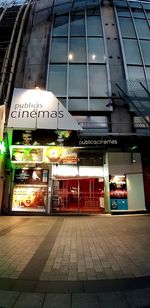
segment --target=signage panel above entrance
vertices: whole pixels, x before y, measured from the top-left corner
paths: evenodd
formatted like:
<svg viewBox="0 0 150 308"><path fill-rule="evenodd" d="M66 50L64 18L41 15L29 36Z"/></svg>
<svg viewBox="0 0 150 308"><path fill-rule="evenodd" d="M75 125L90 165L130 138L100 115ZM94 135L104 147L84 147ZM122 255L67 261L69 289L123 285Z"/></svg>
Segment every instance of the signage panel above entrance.
<svg viewBox="0 0 150 308"><path fill-rule="evenodd" d="M83 130L76 121L68 111L63 105L55 96L52 92L42 90L38 89L27 89L15 88L14 91L9 115L8 124L7 126L10 128L31 129L53 129L76 130Z"/></svg>

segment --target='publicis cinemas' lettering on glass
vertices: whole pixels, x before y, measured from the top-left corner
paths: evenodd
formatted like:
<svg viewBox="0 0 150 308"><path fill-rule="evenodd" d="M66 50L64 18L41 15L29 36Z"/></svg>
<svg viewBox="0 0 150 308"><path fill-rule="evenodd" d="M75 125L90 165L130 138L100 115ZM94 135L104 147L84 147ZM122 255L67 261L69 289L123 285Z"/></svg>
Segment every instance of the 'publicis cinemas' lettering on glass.
<svg viewBox="0 0 150 308"><path fill-rule="evenodd" d="M118 140L116 139L106 139L102 138L100 139L80 139L79 142L79 146L88 146L103 145L116 145L118 144Z"/></svg>

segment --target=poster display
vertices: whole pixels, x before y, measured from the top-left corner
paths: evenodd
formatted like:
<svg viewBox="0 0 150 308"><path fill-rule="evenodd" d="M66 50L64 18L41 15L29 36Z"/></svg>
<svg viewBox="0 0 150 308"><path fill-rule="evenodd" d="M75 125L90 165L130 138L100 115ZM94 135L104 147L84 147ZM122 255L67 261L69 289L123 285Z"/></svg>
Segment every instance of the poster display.
<svg viewBox="0 0 150 308"><path fill-rule="evenodd" d="M110 176L110 204L111 210L128 210L127 190L126 183L126 176L124 175L116 175L114 176Z"/></svg>
<svg viewBox="0 0 150 308"><path fill-rule="evenodd" d="M47 186L41 185L15 185L13 190L12 207L12 211L32 211L45 212L46 210L47 190Z"/></svg>
<svg viewBox="0 0 150 308"><path fill-rule="evenodd" d="M14 145L18 145L29 146L27 145L34 146L67 146L71 147L74 146L78 146L78 135L77 131L67 130L47 130L45 134L43 134L43 130L42 129L38 129L36 130L15 130L13 131L12 144Z"/></svg>
<svg viewBox="0 0 150 308"><path fill-rule="evenodd" d="M48 170L46 169L42 170L34 169L17 169L15 170L14 183L17 184L24 184L39 185L46 184L48 181Z"/></svg>
<svg viewBox="0 0 150 308"><path fill-rule="evenodd" d="M13 163L40 163L59 164L77 164L77 149L75 148L70 147L50 146L12 146L10 147L11 161Z"/></svg>
<svg viewBox="0 0 150 308"><path fill-rule="evenodd" d="M77 150L70 147L56 147L50 146L52 147L45 147L44 150L44 162L49 163L69 164L77 164Z"/></svg>
<svg viewBox="0 0 150 308"><path fill-rule="evenodd" d="M35 162L39 163L43 162L43 147L37 147L27 146L23 147L17 146L12 146L10 147L11 151L11 161L17 163L24 163L28 162L31 163Z"/></svg>

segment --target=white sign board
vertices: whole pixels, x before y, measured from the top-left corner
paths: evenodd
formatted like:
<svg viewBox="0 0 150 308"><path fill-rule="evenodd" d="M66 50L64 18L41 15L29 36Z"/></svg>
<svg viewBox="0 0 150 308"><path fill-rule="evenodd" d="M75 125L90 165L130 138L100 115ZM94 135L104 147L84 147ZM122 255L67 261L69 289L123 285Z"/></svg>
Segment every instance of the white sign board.
<svg viewBox="0 0 150 308"><path fill-rule="evenodd" d="M15 88L12 99L8 121L7 127L11 128L40 129L50 129L79 130L83 130L76 121L60 101L56 98L52 92L36 89L32 90L28 89Z"/></svg>

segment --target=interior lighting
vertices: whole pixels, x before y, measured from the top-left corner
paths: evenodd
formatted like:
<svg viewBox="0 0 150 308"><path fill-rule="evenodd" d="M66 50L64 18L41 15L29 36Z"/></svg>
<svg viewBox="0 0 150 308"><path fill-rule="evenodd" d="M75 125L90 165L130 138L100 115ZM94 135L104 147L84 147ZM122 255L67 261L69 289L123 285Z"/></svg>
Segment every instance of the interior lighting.
<svg viewBox="0 0 150 308"><path fill-rule="evenodd" d="M125 177L125 175L116 175L113 177L117 178L120 177L118 178L122 177Z"/></svg>
<svg viewBox="0 0 150 308"><path fill-rule="evenodd" d="M62 165L56 166L58 165L53 165L53 176L70 176L74 177L78 175L78 170L76 166L70 166Z"/></svg>
<svg viewBox="0 0 150 308"><path fill-rule="evenodd" d="M69 60L73 60L74 57L72 53L70 53L68 57Z"/></svg>
<svg viewBox="0 0 150 308"><path fill-rule="evenodd" d="M92 56L92 60L95 60L96 59L96 55L94 53Z"/></svg>

